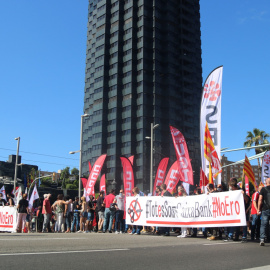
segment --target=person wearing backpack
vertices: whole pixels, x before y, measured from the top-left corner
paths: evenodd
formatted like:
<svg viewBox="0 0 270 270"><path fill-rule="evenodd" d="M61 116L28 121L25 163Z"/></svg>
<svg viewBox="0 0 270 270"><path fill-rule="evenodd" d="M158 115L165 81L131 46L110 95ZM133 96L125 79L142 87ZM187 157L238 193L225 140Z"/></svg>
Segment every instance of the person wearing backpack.
<svg viewBox="0 0 270 270"><path fill-rule="evenodd" d="M265 182L266 182L266 186L261 189L259 197L258 207L257 214L260 215L261 215L261 219L260 238L260 246L264 246L264 242L267 234L267 228L269 223L270 217L270 178L267 178Z"/></svg>

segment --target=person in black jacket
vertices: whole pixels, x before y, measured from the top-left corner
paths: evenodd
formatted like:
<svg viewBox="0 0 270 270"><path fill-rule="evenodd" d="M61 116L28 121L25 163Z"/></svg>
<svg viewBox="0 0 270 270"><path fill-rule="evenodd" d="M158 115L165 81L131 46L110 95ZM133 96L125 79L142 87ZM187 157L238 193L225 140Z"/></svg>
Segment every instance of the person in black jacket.
<svg viewBox="0 0 270 270"><path fill-rule="evenodd" d="M269 223L270 217L270 178L267 178L266 181L266 186L261 189L259 197L258 207L257 214L260 215L261 215L261 219L260 238L260 246L264 246L264 242L266 237L266 231Z"/></svg>
<svg viewBox="0 0 270 270"><path fill-rule="evenodd" d="M29 212L29 207L28 209L29 204L27 200L27 194L23 194L22 198L19 202L17 207L18 211L17 222L17 232L22 232L25 226L26 221L26 217Z"/></svg>

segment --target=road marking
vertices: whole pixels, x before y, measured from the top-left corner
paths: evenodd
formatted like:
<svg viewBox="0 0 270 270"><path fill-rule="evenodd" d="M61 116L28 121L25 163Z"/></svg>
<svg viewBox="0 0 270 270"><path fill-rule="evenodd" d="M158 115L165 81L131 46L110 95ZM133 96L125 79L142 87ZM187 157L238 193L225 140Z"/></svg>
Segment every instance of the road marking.
<svg viewBox="0 0 270 270"><path fill-rule="evenodd" d="M242 269L245 270L269 270L270 269L270 265L265 265L267 266L264 266L252 268Z"/></svg>
<svg viewBox="0 0 270 270"><path fill-rule="evenodd" d="M79 240L77 239L82 240L88 240L88 238L33 238L21 237L23 238L4 239L0 239L0 241L34 241L39 240L37 241L43 240L41 241L46 240Z"/></svg>
<svg viewBox="0 0 270 270"><path fill-rule="evenodd" d="M241 244L241 242L229 242L225 243L218 243L208 244L204 244L202 245L208 246L221 245L236 244Z"/></svg>
<svg viewBox="0 0 270 270"><path fill-rule="evenodd" d="M106 250L89 250L73 251L69 251L49 252L45 252L27 253L18 253L4 254L0 254L0 256L12 256L29 255L41 255L54 254L58 254L75 253L84 253L101 252L106 252L123 251L128 251L131 249L108 249Z"/></svg>

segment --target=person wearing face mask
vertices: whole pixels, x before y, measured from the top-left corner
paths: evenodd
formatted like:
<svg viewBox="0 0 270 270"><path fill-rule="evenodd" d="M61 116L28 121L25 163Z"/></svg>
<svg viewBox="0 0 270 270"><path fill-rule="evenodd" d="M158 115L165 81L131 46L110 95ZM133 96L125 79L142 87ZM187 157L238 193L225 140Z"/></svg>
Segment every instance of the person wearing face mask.
<svg viewBox="0 0 270 270"><path fill-rule="evenodd" d="M124 211L125 195L123 195L123 191L122 188L119 192L119 195L116 196L114 202L114 203L118 204L116 206L115 225L115 234L121 234L123 233L125 229L125 225L123 217L124 217Z"/></svg>

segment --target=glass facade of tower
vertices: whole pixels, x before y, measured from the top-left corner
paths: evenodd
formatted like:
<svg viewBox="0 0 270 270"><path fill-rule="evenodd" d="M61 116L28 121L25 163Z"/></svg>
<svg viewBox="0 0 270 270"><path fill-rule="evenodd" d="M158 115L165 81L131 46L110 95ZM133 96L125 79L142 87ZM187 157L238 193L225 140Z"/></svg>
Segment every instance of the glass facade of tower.
<svg viewBox="0 0 270 270"><path fill-rule="evenodd" d="M149 190L150 166L150 141L144 137L150 136L151 122L160 126L154 130L154 174L161 159L167 156L171 158L168 167L175 161L175 153L168 125L172 125L181 131L186 139L195 176L195 181L199 181L200 154L199 133L199 121L202 80L200 26L199 0L89 0L85 81L84 113L91 115L84 118L83 129L82 164L82 174L88 174L88 160L92 165L101 154L108 154L102 172L106 174L106 178L109 183L115 178L118 188L122 183L122 168L120 160L120 156L128 157L134 154L134 167L135 185L145 192Z"/></svg>

